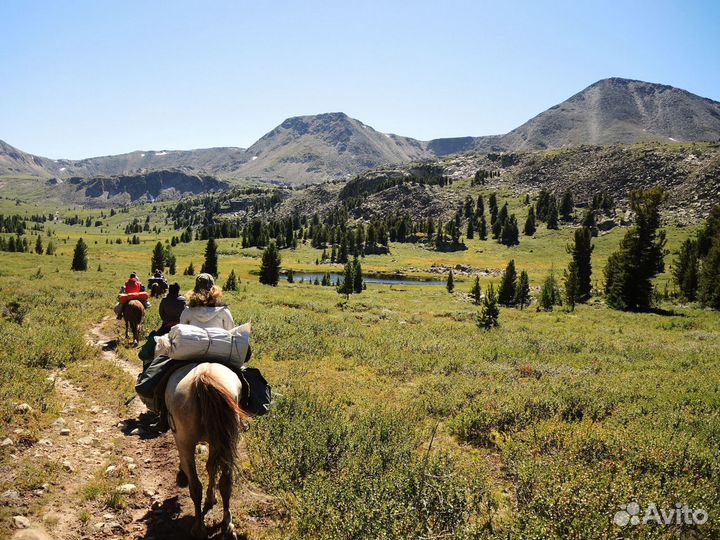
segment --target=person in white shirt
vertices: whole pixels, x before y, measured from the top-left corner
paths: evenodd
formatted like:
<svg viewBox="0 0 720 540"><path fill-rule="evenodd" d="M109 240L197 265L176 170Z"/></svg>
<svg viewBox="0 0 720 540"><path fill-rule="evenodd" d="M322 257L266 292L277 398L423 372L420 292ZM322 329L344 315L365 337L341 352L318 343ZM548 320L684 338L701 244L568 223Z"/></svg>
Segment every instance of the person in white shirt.
<svg viewBox="0 0 720 540"><path fill-rule="evenodd" d="M229 331L233 329L235 325L231 312L222 299L223 294L222 289L214 284L213 275L204 273L197 276L194 289L186 294L187 306L180 315L179 323L193 325L203 328L222 328Z"/></svg>

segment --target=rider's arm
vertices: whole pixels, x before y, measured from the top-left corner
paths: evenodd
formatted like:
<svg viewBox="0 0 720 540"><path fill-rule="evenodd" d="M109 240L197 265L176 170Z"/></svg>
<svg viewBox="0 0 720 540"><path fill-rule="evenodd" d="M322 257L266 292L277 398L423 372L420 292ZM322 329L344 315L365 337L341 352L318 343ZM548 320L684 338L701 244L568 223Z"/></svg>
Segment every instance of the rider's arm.
<svg viewBox="0 0 720 540"><path fill-rule="evenodd" d="M223 328L226 330L232 330L235 326L232 314L229 308L226 307L224 311L223 324Z"/></svg>

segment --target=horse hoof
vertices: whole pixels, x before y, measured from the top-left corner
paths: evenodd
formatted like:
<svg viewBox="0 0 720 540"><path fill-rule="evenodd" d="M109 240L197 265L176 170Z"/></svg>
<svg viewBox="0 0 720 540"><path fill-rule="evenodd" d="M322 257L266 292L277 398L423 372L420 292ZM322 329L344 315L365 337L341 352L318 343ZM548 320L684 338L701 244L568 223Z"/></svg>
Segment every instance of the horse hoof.
<svg viewBox="0 0 720 540"><path fill-rule="evenodd" d="M223 538L226 540L238 540L238 538L235 532L235 528L231 521L227 526L223 526Z"/></svg>
<svg viewBox="0 0 720 540"><path fill-rule="evenodd" d="M177 486L183 488L187 487L189 483L186 475L183 470L179 470L176 476L176 482Z"/></svg>
<svg viewBox="0 0 720 540"><path fill-rule="evenodd" d="M203 523L196 523L191 530L191 534L194 538L203 539L208 537L207 529Z"/></svg>
<svg viewBox="0 0 720 540"><path fill-rule="evenodd" d="M207 496L203 508L203 513L207 513L210 510L217 504L217 500L216 496L212 495L214 496Z"/></svg>

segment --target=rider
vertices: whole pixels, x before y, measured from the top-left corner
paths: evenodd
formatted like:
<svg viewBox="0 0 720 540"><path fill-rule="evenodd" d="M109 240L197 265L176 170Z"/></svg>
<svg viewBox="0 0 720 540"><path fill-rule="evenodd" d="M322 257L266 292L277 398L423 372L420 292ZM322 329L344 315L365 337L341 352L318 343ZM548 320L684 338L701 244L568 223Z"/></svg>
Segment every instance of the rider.
<svg viewBox="0 0 720 540"><path fill-rule="evenodd" d="M168 293L166 297L161 300L159 307L159 313L162 321L162 325L155 335L162 335L166 333L175 325L179 322L181 314L185 308L187 304L185 297L180 295L180 285L176 282L169 286Z"/></svg>
<svg viewBox="0 0 720 540"><path fill-rule="evenodd" d="M228 307L222 300L222 289L214 284L214 279L211 274L204 273L197 276L194 289L187 294L187 306L182 311L179 317L180 324L194 325L203 328L222 328L229 331L233 329L235 325L232 315ZM156 427L161 431L168 430L166 411L162 398L162 392L156 392L157 388L173 361L167 357L161 356L155 357L148 352L144 361L144 371L139 375L136 388L144 403L160 413L160 419ZM227 365L234 371L239 370L240 366ZM249 361L251 354L249 347L245 360Z"/></svg>
<svg viewBox="0 0 720 540"><path fill-rule="evenodd" d="M222 300L223 293L221 288L215 285L213 276L205 272L197 276L194 289L187 294L188 305L181 314L179 323L193 325L203 328L216 327L231 331L235 325L232 315L228 307Z"/></svg>
<svg viewBox="0 0 720 540"><path fill-rule="evenodd" d="M129 279L125 283L124 287L124 291L126 294L143 292L144 287L137 277L136 272L131 273Z"/></svg>
<svg viewBox="0 0 720 540"><path fill-rule="evenodd" d="M132 272L129 278L124 285L120 287L120 294L124 294L144 292L145 288L139 280L136 273ZM114 310L118 320L122 319L124 304L119 302L115 305ZM149 309L151 305L146 299L143 303L146 309Z"/></svg>
<svg viewBox="0 0 720 540"><path fill-rule="evenodd" d="M148 283L151 289L154 284L158 285L160 289L159 292L162 294L167 290L168 286L166 279L163 274L161 270L155 269L153 277L149 278Z"/></svg>

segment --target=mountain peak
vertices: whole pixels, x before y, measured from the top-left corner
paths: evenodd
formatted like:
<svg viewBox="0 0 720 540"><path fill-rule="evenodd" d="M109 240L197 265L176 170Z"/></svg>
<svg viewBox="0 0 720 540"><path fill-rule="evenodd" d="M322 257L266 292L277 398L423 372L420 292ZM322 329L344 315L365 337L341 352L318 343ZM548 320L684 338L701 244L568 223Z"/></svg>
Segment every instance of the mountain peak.
<svg viewBox="0 0 720 540"><path fill-rule="evenodd" d="M278 127L280 128L294 130L305 131L312 125L326 125L341 122L346 122L352 120L352 119L342 112L332 112L313 115L296 116L288 118L281 123Z"/></svg>
<svg viewBox="0 0 720 540"><path fill-rule="evenodd" d="M720 103L693 94L671 86L624 78L614 77L599 80L561 103L554 106L502 137L501 144L512 149L533 148L537 149L588 144L598 145L647 141L680 142L717 140L720 136Z"/></svg>

